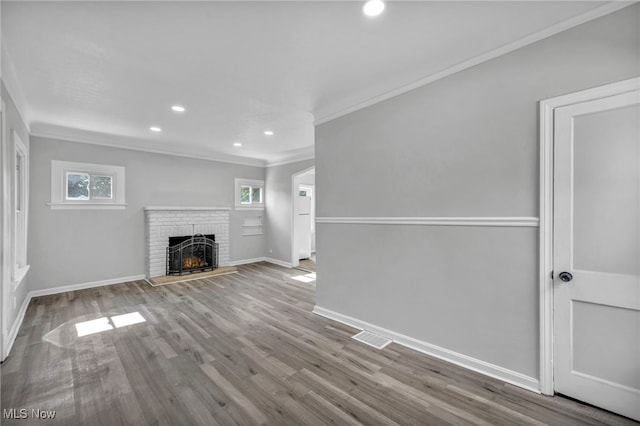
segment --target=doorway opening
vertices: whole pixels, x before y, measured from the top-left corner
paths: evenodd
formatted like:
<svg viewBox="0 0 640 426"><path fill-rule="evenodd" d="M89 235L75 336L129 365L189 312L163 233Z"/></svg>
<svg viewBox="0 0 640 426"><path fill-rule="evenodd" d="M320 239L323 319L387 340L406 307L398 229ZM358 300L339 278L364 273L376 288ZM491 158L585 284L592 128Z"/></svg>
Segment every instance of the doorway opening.
<svg viewBox="0 0 640 426"><path fill-rule="evenodd" d="M315 272L316 258L315 205L316 205L315 176L315 166L296 173L292 175L292 227L291 250L291 263L294 268L298 268L310 272Z"/></svg>

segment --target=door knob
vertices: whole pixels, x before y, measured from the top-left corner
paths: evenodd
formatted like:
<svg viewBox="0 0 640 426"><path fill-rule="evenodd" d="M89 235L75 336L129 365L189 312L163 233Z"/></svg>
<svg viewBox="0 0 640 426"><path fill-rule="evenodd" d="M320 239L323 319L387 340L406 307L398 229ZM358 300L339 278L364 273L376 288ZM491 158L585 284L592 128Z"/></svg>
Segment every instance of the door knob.
<svg viewBox="0 0 640 426"><path fill-rule="evenodd" d="M573 277L571 273L567 272L561 272L559 275L560 280L564 282L568 282L572 281Z"/></svg>

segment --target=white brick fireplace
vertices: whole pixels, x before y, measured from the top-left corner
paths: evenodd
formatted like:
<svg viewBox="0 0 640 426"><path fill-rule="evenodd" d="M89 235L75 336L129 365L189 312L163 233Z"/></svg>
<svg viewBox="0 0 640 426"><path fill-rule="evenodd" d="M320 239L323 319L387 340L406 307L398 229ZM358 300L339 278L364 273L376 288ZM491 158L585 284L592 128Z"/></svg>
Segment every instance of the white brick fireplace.
<svg viewBox="0 0 640 426"><path fill-rule="evenodd" d="M170 207L154 206L144 208L145 212L146 239L145 246L146 277L151 278L166 275L166 252L169 237L191 235L195 233L204 234L215 234L215 240L219 245L218 260L218 266L226 266L229 262L229 224L230 208L226 207Z"/></svg>

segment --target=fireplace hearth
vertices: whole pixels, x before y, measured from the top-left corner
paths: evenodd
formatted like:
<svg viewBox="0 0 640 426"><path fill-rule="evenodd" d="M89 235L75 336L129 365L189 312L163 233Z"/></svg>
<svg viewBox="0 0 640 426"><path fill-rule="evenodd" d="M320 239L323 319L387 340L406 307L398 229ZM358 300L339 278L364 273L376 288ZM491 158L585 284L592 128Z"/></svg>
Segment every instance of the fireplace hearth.
<svg viewBox="0 0 640 426"><path fill-rule="evenodd" d="M169 246L166 250L166 275L183 275L196 272L210 271L218 267L218 245L215 241L215 235L208 235L196 234L191 236L169 237Z"/></svg>

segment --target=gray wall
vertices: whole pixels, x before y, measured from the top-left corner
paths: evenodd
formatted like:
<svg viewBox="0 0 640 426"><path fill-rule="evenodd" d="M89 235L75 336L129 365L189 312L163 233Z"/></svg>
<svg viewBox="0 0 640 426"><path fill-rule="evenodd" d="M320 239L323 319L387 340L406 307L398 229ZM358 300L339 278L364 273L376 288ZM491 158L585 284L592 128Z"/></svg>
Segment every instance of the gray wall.
<svg viewBox="0 0 640 426"><path fill-rule="evenodd" d="M144 206L234 206L234 178L264 179L264 168L193 159L36 137L31 137L31 198L29 256L31 265L30 278L30 290L36 290L144 274ZM128 205L125 210L51 210L47 204L51 196L51 160L57 160L118 165L126 167L126 201ZM230 261L254 258L264 256L265 236L242 236L243 216L251 213L231 210Z"/></svg>
<svg viewBox="0 0 640 426"><path fill-rule="evenodd" d="M298 162L266 168L265 179L265 202L267 213L266 231L267 235L266 252L267 257L291 264L292 207L292 178L294 174L314 166L314 160L305 160Z"/></svg>
<svg viewBox="0 0 640 426"><path fill-rule="evenodd" d="M4 84L1 84L1 96L6 105L5 116L5 122L6 128L1 130L5 132L4 139L9 149L7 155L9 159L15 157L15 152L12 147L11 131L15 130L29 150L30 139L27 128ZM9 293L8 310L5 317L9 323L3 325L8 330L12 327L18 312L26 296L32 272L29 272L23 282L14 292L10 283L7 283L10 287ZM8 215L12 219L14 208L13 204L9 211L3 211L3 215ZM13 177L13 170L7 172L7 175ZM10 188L13 188L13 182L8 182ZM1 173L5 176L4 169ZM10 238L3 235L2 238ZM15 308L14 305L14 297L15 299ZM0 182L3 183L0 177ZM6 266L2 265L3 269Z"/></svg>
<svg viewBox="0 0 640 426"><path fill-rule="evenodd" d="M360 216L366 217L491 216L538 216L538 102L544 99L640 75L640 6L634 5L420 88L316 127L316 188L318 217ZM524 228L319 224L317 228L317 305L535 378L538 374L538 253L537 228Z"/></svg>

